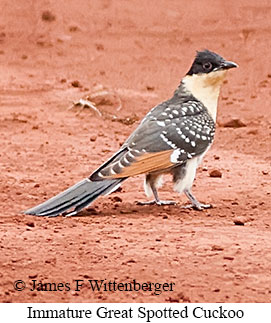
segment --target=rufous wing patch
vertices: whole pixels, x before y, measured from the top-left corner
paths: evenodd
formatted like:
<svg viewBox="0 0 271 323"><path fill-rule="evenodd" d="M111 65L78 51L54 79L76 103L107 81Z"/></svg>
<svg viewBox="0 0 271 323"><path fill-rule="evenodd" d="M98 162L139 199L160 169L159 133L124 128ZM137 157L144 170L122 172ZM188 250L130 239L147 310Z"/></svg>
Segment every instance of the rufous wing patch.
<svg viewBox="0 0 271 323"><path fill-rule="evenodd" d="M133 176L141 174L154 172L170 168L175 164L170 161L170 159L171 155L173 151L174 150L166 150L166 151L151 153L145 153L142 155L136 158L134 162L133 162L128 166L124 167L120 173L118 174L113 174L109 176L105 177L106 178L120 178Z"/></svg>

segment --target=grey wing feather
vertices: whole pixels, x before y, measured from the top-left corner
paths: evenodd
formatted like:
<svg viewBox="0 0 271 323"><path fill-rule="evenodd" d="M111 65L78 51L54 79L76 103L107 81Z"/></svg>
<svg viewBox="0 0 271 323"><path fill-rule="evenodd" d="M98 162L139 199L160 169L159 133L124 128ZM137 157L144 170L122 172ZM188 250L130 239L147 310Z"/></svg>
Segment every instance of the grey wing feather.
<svg viewBox="0 0 271 323"><path fill-rule="evenodd" d="M167 101L151 110L150 112L124 144L132 150L151 152L157 152L170 149L181 149L183 152L180 162L182 162L189 158L200 155L205 151L212 142L214 138L215 128L215 123L203 105L199 101L194 101L180 102L175 102Z"/></svg>

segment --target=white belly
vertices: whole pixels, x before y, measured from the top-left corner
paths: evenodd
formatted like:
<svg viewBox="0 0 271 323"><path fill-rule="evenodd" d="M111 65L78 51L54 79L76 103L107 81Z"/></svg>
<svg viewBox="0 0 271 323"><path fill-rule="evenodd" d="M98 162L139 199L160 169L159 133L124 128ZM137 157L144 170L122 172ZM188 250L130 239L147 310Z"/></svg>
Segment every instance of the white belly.
<svg viewBox="0 0 271 323"><path fill-rule="evenodd" d="M181 171L184 174L180 178L175 184L174 186L174 190L180 193L181 193L185 190L190 190L193 184L194 178L195 180L196 171L198 166L201 162L207 150L204 153L197 157L191 159L186 162L186 164L185 168Z"/></svg>

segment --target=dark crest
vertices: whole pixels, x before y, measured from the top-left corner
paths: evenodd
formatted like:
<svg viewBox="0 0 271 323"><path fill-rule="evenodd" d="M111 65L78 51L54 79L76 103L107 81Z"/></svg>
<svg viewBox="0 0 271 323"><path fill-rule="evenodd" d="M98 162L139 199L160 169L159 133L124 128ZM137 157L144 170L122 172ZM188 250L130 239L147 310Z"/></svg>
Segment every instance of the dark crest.
<svg viewBox="0 0 271 323"><path fill-rule="evenodd" d="M219 55L206 49L206 50L202 51L198 51L194 61L190 69L187 74L188 75L198 74L209 73L213 71L222 67L225 60Z"/></svg>

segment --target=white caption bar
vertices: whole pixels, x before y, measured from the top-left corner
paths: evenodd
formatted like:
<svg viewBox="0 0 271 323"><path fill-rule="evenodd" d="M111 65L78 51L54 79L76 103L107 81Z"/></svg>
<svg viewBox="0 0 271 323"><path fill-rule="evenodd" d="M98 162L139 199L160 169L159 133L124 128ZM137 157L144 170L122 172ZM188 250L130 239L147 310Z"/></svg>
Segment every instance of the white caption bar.
<svg viewBox="0 0 271 323"><path fill-rule="evenodd" d="M1 322L11 322L16 321L21 323L28 322L39 322L43 321L56 322L131 322L153 323L160 322L216 322L253 322L270 323L271 309L270 304L255 304L247 303L243 304L211 303L188 304L150 303L135 304L117 303L96 304L92 303L35 303L31 304L21 303L15 304L0 304L1 318Z"/></svg>

